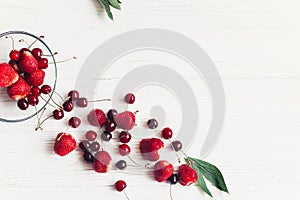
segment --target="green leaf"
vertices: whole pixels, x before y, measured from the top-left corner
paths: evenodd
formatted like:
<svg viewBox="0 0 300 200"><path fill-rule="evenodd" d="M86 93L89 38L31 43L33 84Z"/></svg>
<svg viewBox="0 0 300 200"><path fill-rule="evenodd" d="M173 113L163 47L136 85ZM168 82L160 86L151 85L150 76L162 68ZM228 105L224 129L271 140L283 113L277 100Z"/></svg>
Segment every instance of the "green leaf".
<svg viewBox="0 0 300 200"><path fill-rule="evenodd" d="M198 184L202 191L209 195L209 196L213 197L211 193L207 187L206 183L200 171L196 165L192 164L191 166L196 172L198 176L198 181L197 179Z"/></svg>
<svg viewBox="0 0 300 200"><path fill-rule="evenodd" d="M113 16L111 10L110 9L110 5L108 1L109 0L98 0L105 10L108 16L111 20L113 20Z"/></svg>
<svg viewBox="0 0 300 200"><path fill-rule="evenodd" d="M118 0L108 0L110 5L115 8L119 10L121 10L121 7Z"/></svg>
<svg viewBox="0 0 300 200"><path fill-rule="evenodd" d="M216 187L220 190L225 192L229 193L228 189L226 185L222 174L219 169L215 166L207 162L203 161L199 159L188 157L187 160L187 162L191 162L193 166L195 166L208 181L209 181Z"/></svg>

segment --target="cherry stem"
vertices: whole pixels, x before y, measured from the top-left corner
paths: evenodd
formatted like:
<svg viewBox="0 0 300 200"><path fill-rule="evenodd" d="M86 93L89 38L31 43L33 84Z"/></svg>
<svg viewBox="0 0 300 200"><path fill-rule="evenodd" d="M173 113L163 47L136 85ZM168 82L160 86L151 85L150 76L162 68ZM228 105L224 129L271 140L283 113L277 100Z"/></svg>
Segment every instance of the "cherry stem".
<svg viewBox="0 0 300 200"><path fill-rule="evenodd" d="M179 163L180 163L180 158L177 152L176 152L171 140L169 138L169 141L173 150L175 153Z"/></svg>
<svg viewBox="0 0 300 200"><path fill-rule="evenodd" d="M111 101L111 99L100 99L102 100L98 100L88 101L89 102L98 102L107 101Z"/></svg>
<svg viewBox="0 0 300 200"><path fill-rule="evenodd" d="M54 116L52 115L51 115L46 118L41 122L40 121L40 126L47 120L51 118L52 117Z"/></svg>
<svg viewBox="0 0 300 200"><path fill-rule="evenodd" d="M134 112L134 115L138 114L140 112L138 110Z"/></svg>
<svg viewBox="0 0 300 200"><path fill-rule="evenodd" d="M54 53L50 55L48 54L43 54L42 56L46 57L50 57L54 56L58 54L58 52L54 52Z"/></svg>
<svg viewBox="0 0 300 200"><path fill-rule="evenodd" d="M74 56L73 57L65 60L57 61L55 62L58 63L63 63L74 59L78 59L76 58L78 57ZM54 62L49 62L49 64L54 64Z"/></svg>
<svg viewBox="0 0 300 200"><path fill-rule="evenodd" d="M28 47L29 50L38 40L39 39L34 39L36 40L32 42ZM39 36L40 39L45 37L43 36Z"/></svg>
<svg viewBox="0 0 300 200"><path fill-rule="evenodd" d="M172 194L172 184L170 184L169 195L170 193L170 199L173 200L174 200Z"/></svg>
<svg viewBox="0 0 300 200"><path fill-rule="evenodd" d="M35 107L34 105L35 109L37 118L37 125L36 132L38 129L43 130L41 126L40 119L37 109L36 105Z"/></svg>
<svg viewBox="0 0 300 200"><path fill-rule="evenodd" d="M19 42L21 42L25 43L28 47L29 49L29 43L23 39L20 39Z"/></svg>
<svg viewBox="0 0 300 200"><path fill-rule="evenodd" d="M58 97L59 95L59 97L64 103L65 100L58 92L54 91L54 92Z"/></svg>
<svg viewBox="0 0 300 200"><path fill-rule="evenodd" d="M144 166L138 163L134 160L128 155L127 156L136 166L148 169L151 167L147 166L150 164L147 164Z"/></svg>
<svg viewBox="0 0 300 200"><path fill-rule="evenodd" d="M45 99L41 96L39 97L44 101L49 105L55 109L59 109L60 108L55 106L49 102L47 103L47 100Z"/></svg>
<svg viewBox="0 0 300 200"><path fill-rule="evenodd" d="M15 42L13 37L11 36L6 36L6 38L10 38L12 42L12 49L15 50Z"/></svg>
<svg viewBox="0 0 300 200"><path fill-rule="evenodd" d="M127 199L128 200L130 200L125 190L124 189L124 194Z"/></svg>
<svg viewBox="0 0 300 200"><path fill-rule="evenodd" d="M48 95L52 102L61 109L63 109L63 107L58 104L54 101L49 93L48 94Z"/></svg>

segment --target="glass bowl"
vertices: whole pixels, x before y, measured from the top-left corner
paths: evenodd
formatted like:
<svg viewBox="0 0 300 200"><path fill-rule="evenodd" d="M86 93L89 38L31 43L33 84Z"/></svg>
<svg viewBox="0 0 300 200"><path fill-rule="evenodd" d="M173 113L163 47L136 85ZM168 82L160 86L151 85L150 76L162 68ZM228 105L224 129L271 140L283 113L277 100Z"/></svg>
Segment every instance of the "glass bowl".
<svg viewBox="0 0 300 200"><path fill-rule="evenodd" d="M23 111L17 107L17 101L11 100L8 96L6 92L7 88L0 88L0 122L21 122L29 119L33 117L44 109L49 102L54 92L56 87L57 77L57 68L55 59L51 50L43 40L39 37L27 32L21 31L8 31L10 32L0 33L0 63L6 62L7 64L9 61L9 54L12 49L12 41L10 35L14 40L14 45L16 50L20 50L22 48L28 48L28 44L35 42L30 48L31 50L36 47L42 49L44 55L48 55L47 56L49 63L48 68L44 70L46 73L44 81L44 84L50 85L52 88L52 92L48 95L41 94L44 99L39 98L39 104L35 107L30 105L27 110ZM18 40L23 40L27 42L21 42Z"/></svg>

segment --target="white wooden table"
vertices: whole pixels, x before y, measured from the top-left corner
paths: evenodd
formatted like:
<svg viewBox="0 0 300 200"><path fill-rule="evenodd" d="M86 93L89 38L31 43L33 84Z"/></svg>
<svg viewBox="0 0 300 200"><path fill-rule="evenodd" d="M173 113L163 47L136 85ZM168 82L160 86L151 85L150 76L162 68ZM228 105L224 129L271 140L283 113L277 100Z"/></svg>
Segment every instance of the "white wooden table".
<svg viewBox="0 0 300 200"><path fill-rule="evenodd" d="M64 94L75 85L75 78L83 63L90 53L104 41L120 33L140 28L162 28L176 31L185 35L197 42L213 60L222 78L225 89L227 107L225 124L222 136L213 152L205 159L219 166L225 177L231 194L227 195L212 189L215 199L251 200L256 199L280 199L297 200L298 190L300 184L299 147L300 113L300 78L299 59L300 45L299 2L292 0L283 1L275 0L271 1L247 0L243 1L233 0L226 1L212 0L163 1L133 0L123 3L123 12L114 12L116 21L112 22L105 15L96 0L25 1L9 0L1 0L0 5L0 32L11 30L24 30L39 35L44 35L50 47L60 52L59 59L75 55L79 57L77 61L60 65L59 70L58 91ZM126 199L122 194L115 193L111 186L116 179L126 179L128 183L127 193L133 199L169 199L168 185L156 183L144 171L114 172L104 175L95 174L80 161L80 152L78 151L63 159L56 157L52 152L53 139L58 132L64 130L63 122L50 121L42 134L34 131L35 119L18 124L9 124L1 123L0 137L0 199L50 199ZM176 184L173 194L175 199L210 199L194 186L184 188ZM141 91L139 95L157 96L157 90L153 88L145 91ZM118 80L127 69L123 67L107 85ZM135 57L127 59L128 66L143 57ZM192 155L198 155L197 148L193 147L188 153ZM143 106L152 103L143 97ZM158 98L167 97L167 93L161 93ZM174 115L175 121L180 116Z"/></svg>

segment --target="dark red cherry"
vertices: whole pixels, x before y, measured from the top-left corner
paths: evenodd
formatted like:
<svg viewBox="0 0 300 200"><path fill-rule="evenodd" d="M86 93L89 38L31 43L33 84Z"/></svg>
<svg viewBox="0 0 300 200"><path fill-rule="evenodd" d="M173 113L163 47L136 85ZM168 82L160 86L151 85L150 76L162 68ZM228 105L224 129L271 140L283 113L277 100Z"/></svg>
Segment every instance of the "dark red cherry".
<svg viewBox="0 0 300 200"><path fill-rule="evenodd" d="M38 96L42 95L41 94L41 89L37 86L33 86L31 89L31 94Z"/></svg>
<svg viewBox="0 0 300 200"><path fill-rule="evenodd" d="M39 69L47 69L48 67L48 59L46 58L40 58L38 61Z"/></svg>
<svg viewBox="0 0 300 200"><path fill-rule="evenodd" d="M68 93L69 100L73 101L78 99L80 95L78 91L77 90L73 90Z"/></svg>
<svg viewBox="0 0 300 200"><path fill-rule="evenodd" d="M85 136L87 140L92 141L94 141L97 137L97 133L95 131L89 130L91 131L86 132Z"/></svg>
<svg viewBox="0 0 300 200"><path fill-rule="evenodd" d="M61 109L57 110L59 109L53 111L53 115L54 119L59 120L63 118L64 116L64 111Z"/></svg>
<svg viewBox="0 0 300 200"><path fill-rule="evenodd" d="M131 139L131 134L127 132L123 131L119 134L119 136L120 142L124 143L128 143Z"/></svg>
<svg viewBox="0 0 300 200"><path fill-rule="evenodd" d="M119 151L120 155L125 156L129 154L130 154L131 150L129 146L127 144L123 144L119 146Z"/></svg>
<svg viewBox="0 0 300 200"><path fill-rule="evenodd" d="M41 93L46 94L50 94L52 90L51 86L47 85L43 85L41 88Z"/></svg>
<svg viewBox="0 0 300 200"><path fill-rule="evenodd" d="M32 53L32 54L35 58L36 60L40 60L41 57L43 53L41 49L39 48L35 48L31 51Z"/></svg>
<svg viewBox="0 0 300 200"><path fill-rule="evenodd" d="M31 95L28 95L27 100L29 104L29 105L34 106L36 106L39 102L39 100L37 96L33 94L29 94Z"/></svg>
<svg viewBox="0 0 300 200"><path fill-rule="evenodd" d="M27 103L26 99L22 99L17 102L18 107L22 110L26 110L29 106L28 101Z"/></svg>
<svg viewBox="0 0 300 200"><path fill-rule="evenodd" d="M87 107L88 103L88 102L87 98L81 97L83 98L78 98L76 102L76 105L80 107Z"/></svg>
<svg viewBox="0 0 300 200"><path fill-rule="evenodd" d="M126 187L127 186L125 181L121 180L120 180L115 183L115 188L118 192L122 192Z"/></svg>
<svg viewBox="0 0 300 200"><path fill-rule="evenodd" d="M131 93L128 93L125 97L124 99L126 103L131 104L133 104L135 101L135 95Z"/></svg>
<svg viewBox="0 0 300 200"><path fill-rule="evenodd" d="M81 120L77 117L71 117L69 120L69 125L73 128L78 128L80 126L81 122Z"/></svg>
<svg viewBox="0 0 300 200"><path fill-rule="evenodd" d="M9 55L10 59L16 61L18 61L20 58L20 52L17 50L12 50Z"/></svg>
<svg viewBox="0 0 300 200"><path fill-rule="evenodd" d="M67 100L67 101L63 103L63 107L64 111L69 112L71 112L73 109L73 103L71 101Z"/></svg>

